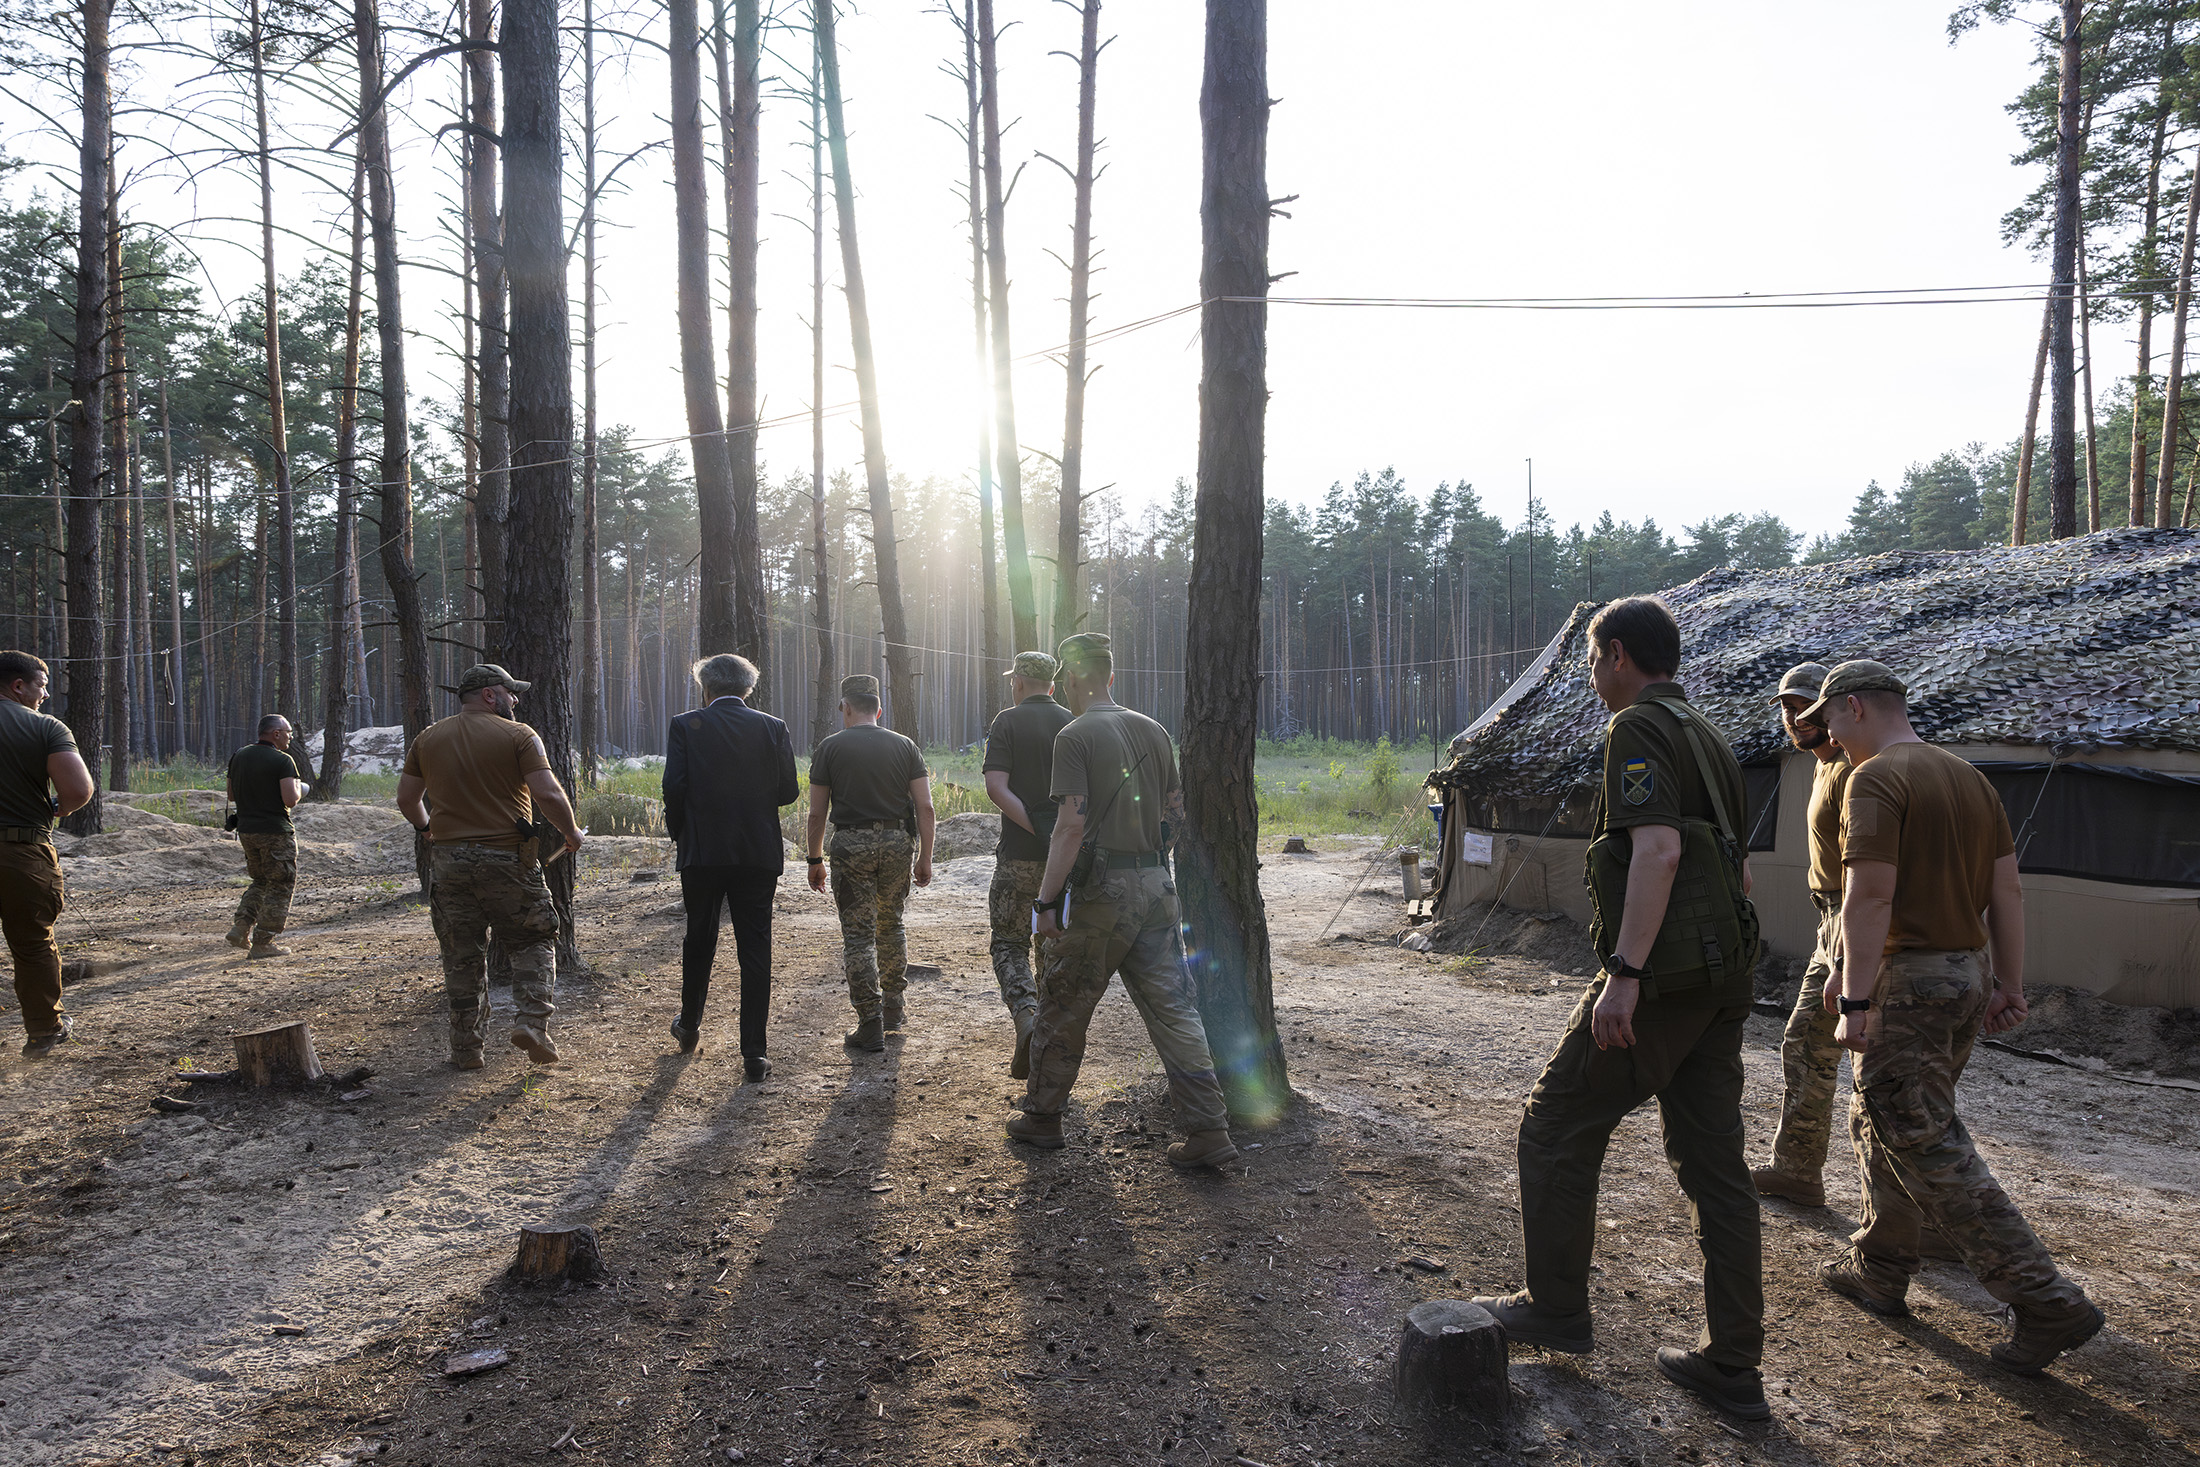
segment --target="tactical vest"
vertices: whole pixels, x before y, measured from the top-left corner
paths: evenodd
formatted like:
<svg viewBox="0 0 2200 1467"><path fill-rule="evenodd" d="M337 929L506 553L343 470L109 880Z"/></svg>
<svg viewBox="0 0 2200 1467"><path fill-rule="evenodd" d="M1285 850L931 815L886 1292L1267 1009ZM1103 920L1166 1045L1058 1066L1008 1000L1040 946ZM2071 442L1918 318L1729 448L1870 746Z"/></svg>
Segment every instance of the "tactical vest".
<svg viewBox="0 0 2200 1467"><path fill-rule="evenodd" d="M1677 719L1694 757L1716 820L1686 817L1679 824L1682 848L1664 918L1644 967L1650 976L1641 982L1644 1001L1684 1000L1692 1005L1732 1006L1752 1001L1752 975L1761 951L1759 921L1744 888L1744 851L1716 776L1720 749L1702 716L1679 699L1650 699ZM1590 939L1601 960L1610 965L1622 924L1632 845L1631 830L1625 828L1601 832L1588 847L1585 878L1595 908Z"/></svg>

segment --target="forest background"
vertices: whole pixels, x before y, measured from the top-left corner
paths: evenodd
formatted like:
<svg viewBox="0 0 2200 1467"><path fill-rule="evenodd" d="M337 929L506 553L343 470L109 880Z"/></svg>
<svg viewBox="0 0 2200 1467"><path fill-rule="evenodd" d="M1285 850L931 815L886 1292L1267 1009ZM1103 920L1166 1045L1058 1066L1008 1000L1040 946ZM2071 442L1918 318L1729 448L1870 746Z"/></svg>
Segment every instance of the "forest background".
<svg viewBox="0 0 2200 1467"><path fill-rule="evenodd" d="M353 336L346 210L300 200L350 181L349 42L318 8L247 4L117 9L116 338L128 365L102 561L117 570L107 636L121 693L108 781L124 788L139 763L220 756L274 705L286 631L306 649L285 714L313 729L335 678L352 728L397 723L401 694L391 587L376 555L339 555L346 347L357 343L360 441L377 438L381 377L371 291ZM1506 686L1578 601L1661 588L1713 569L2006 542L2022 499L2027 539L2051 530L2047 495L2023 493L2048 447L2046 433L1956 446L1858 494L1842 532L1806 537L1771 507L1668 525L1632 506L1562 526L1532 493L1407 479L1377 464L1303 505L1274 497L1266 510L1260 727L1267 736L1436 746ZM2087 526L2110 528L2161 514L2148 500L2165 458L2189 523L2197 438L2180 375L2200 111L2189 50L2200 37L2200 5L2095 5L2084 37L2083 332L2138 329L2139 360L2113 366L2082 351ZM79 211L63 176L19 162L0 219L0 526L9 544L0 635L59 664L66 656L62 556ZM415 551L439 687L493 641L480 559L491 323L480 309L478 224L466 214L465 149L429 149L403 183L413 267L465 279L456 309L408 321L418 355L451 365L409 402ZM606 424L593 447L599 613L581 639L598 661L582 761L657 751L666 717L690 704L685 665L705 647L697 610L703 535L687 439ZM1063 453L1027 445L1016 467L1030 523L1031 625L1045 646L1076 625L1116 637L1121 698L1178 724L1193 512L1185 481L1083 490L1072 597L1062 604L1053 541ZM823 726L816 670L888 672L871 513L860 468L829 468L820 494L808 455L766 448L757 467L757 517L770 701L806 745ZM1015 591L1010 557L989 542L989 464L889 472L900 589L919 693L909 723L927 745L967 746L995 710ZM276 163L283 257L276 295L294 530L284 555L265 373L265 291L221 294L176 190L225 169L249 179L264 158ZM2017 162L2044 179L2003 221L2008 240L2043 253L2048 241L2058 61L2050 7L1984 5L1959 14L1955 27L2013 19L2037 40L2037 70L2011 106L2032 146ZM81 11L17 15L7 61L18 132L69 130ZM774 106L811 113L804 8L764 18ZM478 15L386 8L391 69L486 27ZM597 67L662 72L662 10L601 17ZM129 106L133 77L189 73L207 110L195 132ZM708 72L729 10L702 15L704 138L726 138ZM464 140L456 105L420 105L392 119L425 138ZM273 141L254 145L249 29L257 19ZM1030 84L1032 106L1067 104L1059 76ZM573 57L564 84L570 149L582 76ZM961 61L952 11L941 21L942 55Z"/></svg>

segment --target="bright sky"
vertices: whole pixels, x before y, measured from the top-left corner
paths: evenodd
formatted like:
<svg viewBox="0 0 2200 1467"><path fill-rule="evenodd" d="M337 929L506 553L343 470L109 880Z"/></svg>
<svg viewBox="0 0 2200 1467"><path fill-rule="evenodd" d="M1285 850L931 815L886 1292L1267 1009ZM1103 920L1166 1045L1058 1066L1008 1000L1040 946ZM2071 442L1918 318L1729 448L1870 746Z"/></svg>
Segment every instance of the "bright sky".
<svg viewBox="0 0 2200 1467"><path fill-rule="evenodd" d="M1999 244L1998 218L2032 182L2008 163L2019 142L2005 107L2028 75L2030 41L2006 27L1947 44L1942 6L1895 0L1809 8L1709 0L1679 9L1597 0L1561 7L1391 0L1355 6L1272 0L1270 186L1294 217L1274 221L1271 256L1280 295L1488 297L1716 294L2034 283L2044 267ZM1508 520L1519 516L1531 456L1537 490L1562 525L1604 510L1667 524L1769 508L1809 532L1837 529L1862 485L1971 440L2007 441L2019 431L2038 325L2036 304L1621 312L1375 311L1276 306L1271 315L1269 493L1302 502L1362 470L1394 465L1416 489L1466 479ZM935 67L961 47L930 0L870 0L841 26L861 236L881 362L888 453L904 473L967 473L976 415L961 142L926 115L961 117L962 87ZM1101 65L1098 329L1119 326L1197 299L1201 7L1190 0L1109 0ZM1057 346L1066 332L1066 271L1070 185L1037 151L1072 157L1075 86L1076 12L1051 0L999 0L1010 161L1030 160L1009 211L1016 349ZM606 205L605 261L603 418L657 438L684 432L673 312L669 159L628 166L633 192ZM1197 319L1185 316L1100 346L1088 417L1088 486L1113 485L1133 505L1163 494L1196 463ZM808 105L766 101L762 348L767 414L805 410L809 379ZM613 156L662 129L664 59L643 50L630 77L604 83ZM1060 452L1062 372L1041 359L1017 368L1019 435L1026 447ZM404 227L424 239L439 185L418 141L400 159ZM828 297L831 400L853 399L838 290ZM808 467L804 423L766 433L762 449L777 474ZM853 465L861 450L852 413L828 432L835 466ZM456 83L432 67L410 95L418 119ZM428 330L433 273L413 271L410 322ZM806 69L807 35L778 32L779 53ZM2105 371L2123 370L2124 349L2100 332ZM231 253L231 289L249 285L251 260ZM131 207L156 212L167 200L151 189Z"/></svg>

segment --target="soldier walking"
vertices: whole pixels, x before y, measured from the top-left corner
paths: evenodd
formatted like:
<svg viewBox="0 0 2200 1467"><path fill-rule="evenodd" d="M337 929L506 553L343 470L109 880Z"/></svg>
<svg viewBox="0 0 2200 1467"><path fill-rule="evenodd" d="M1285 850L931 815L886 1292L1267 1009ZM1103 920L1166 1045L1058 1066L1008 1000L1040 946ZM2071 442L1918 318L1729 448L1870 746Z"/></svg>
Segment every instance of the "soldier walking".
<svg viewBox="0 0 2200 1467"><path fill-rule="evenodd" d="M289 750L293 726L282 715L270 713L259 719L257 742L234 753L227 768L227 797L235 807L234 824L251 881L241 898L226 940L255 959L283 956L287 952L273 941L285 928L297 878L297 852L292 810L304 796L305 780Z"/></svg>
<svg viewBox="0 0 2200 1467"><path fill-rule="evenodd" d="M1047 1150L1064 1146L1061 1117L1082 1064L1091 1017L1113 974L1120 974L1162 1062L1179 1123L1188 1137L1168 1147L1167 1160L1179 1167L1220 1166L1236 1160L1223 1097L1182 949L1179 908L1168 863L1174 824L1183 821L1183 795L1169 735L1159 723L1113 702L1111 640L1103 633L1070 636L1060 646L1059 674L1069 708L1076 716L1055 739L1051 789L1060 806L1034 911L1044 946L1039 1008L1030 1040L1030 1074L1022 1107L1005 1121L1010 1138Z"/></svg>
<svg viewBox="0 0 2200 1467"><path fill-rule="evenodd" d="M1028 1077L1030 1038L1039 1003L1032 965L1034 899L1038 896L1057 811L1051 791L1055 737L1076 716L1052 697L1057 661L1042 651L1019 652L1008 674L1012 705L996 716L988 730L983 768L988 796L1001 812L1001 832L989 897L991 959L1000 993L1014 1024L1016 1042L1010 1069L1012 1079Z"/></svg>
<svg viewBox="0 0 2200 1467"><path fill-rule="evenodd" d="M1865 1180L1865 1218L1846 1252L1818 1268L1821 1282L1878 1315L1905 1316L1907 1286L1919 1268L1919 1231L1929 1221L1947 1235L1987 1292L2013 1308L2013 1335L1990 1352L2011 1373L2034 1376L2103 1328L2104 1313L2064 1275L1978 1152L1955 1108L1955 1091L1976 1039L2024 1022L2024 924L2018 863L2005 809L1988 779L1965 760L1920 741L1909 722L1905 686L1889 668L1869 660L1836 665L1806 716L1821 718L1855 763L1845 802L1842 849L1846 872L1840 981L1826 996L1839 1011L1838 1043L1855 1052L1849 1125Z"/></svg>
<svg viewBox="0 0 2200 1467"><path fill-rule="evenodd" d="M47 695L48 667L41 659L20 650L0 651L0 823L0 927L12 956L14 989L27 1037L21 1051L26 1058L44 1058L72 1036L72 1021L63 1008L62 969L53 927L64 906L64 885L52 839L54 821L88 804L96 787L66 724L39 711Z"/></svg>
<svg viewBox="0 0 2200 1467"><path fill-rule="evenodd" d="M843 1038L848 1048L882 1052L886 1033L904 1026L907 958L903 914L912 879L921 887L931 883L935 822L927 765L913 740L880 724L881 700L878 678L855 674L842 680L839 706L844 728L819 743L811 756L807 842L808 880L813 890L825 891L827 869L826 824L831 822L830 879L843 937L843 962L858 1026Z"/></svg>
<svg viewBox="0 0 2200 1467"><path fill-rule="evenodd" d="M1591 847L1592 940L1603 961L1527 1101L1517 1143L1527 1288L1511 1295L1475 1299L1502 1323L1511 1341L1582 1354L1594 1348L1589 1289L1600 1173L1609 1138L1621 1120L1650 1098L1658 1101L1667 1156L1689 1199L1704 1260L1705 1324L1695 1349L1659 1348L1656 1365L1675 1384L1743 1420L1769 1418L1760 1372L1764 1330L1759 1206L1744 1155L1742 1042L1758 945L1739 824L1746 811L1744 777L1723 736L1688 704L1674 676L1680 662L1680 630L1662 601L1641 596L1608 603L1587 630L1589 681L1613 716L1607 727L1599 835Z"/></svg>
<svg viewBox="0 0 2200 1467"><path fill-rule="evenodd" d="M519 697L531 687L494 664L478 664L465 670L457 687L461 711L424 729L408 751L398 787L398 809L432 842L431 913L440 948L451 1021L451 1064L462 1070L482 1069L489 1017L485 952L491 930L510 955L516 1022L508 1038L540 1065L560 1058L551 1036L559 917L542 874L533 826L537 807L564 838L566 855L580 851L584 839L538 734L513 716Z"/></svg>

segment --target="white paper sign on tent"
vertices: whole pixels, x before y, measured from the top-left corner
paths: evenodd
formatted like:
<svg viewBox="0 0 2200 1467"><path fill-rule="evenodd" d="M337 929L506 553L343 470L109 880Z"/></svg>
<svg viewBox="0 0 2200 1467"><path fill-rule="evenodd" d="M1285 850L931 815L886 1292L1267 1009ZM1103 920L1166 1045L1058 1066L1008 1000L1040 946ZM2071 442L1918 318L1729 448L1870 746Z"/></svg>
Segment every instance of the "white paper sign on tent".
<svg viewBox="0 0 2200 1467"><path fill-rule="evenodd" d="M1493 837L1488 834L1466 831L1461 833L1460 860L1465 864L1490 865L1493 859Z"/></svg>

